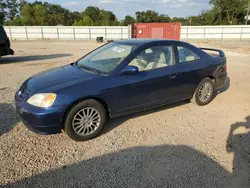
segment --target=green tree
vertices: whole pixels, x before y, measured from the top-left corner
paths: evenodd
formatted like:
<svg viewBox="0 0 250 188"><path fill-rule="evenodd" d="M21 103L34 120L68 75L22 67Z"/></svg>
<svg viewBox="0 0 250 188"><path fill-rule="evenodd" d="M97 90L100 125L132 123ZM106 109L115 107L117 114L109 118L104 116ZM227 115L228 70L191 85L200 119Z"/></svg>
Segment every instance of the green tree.
<svg viewBox="0 0 250 188"><path fill-rule="evenodd" d="M202 19L203 24L201 25L218 25L220 24L218 15L215 9L211 9L213 10L206 11L202 11L201 15L200 16Z"/></svg>
<svg viewBox="0 0 250 188"><path fill-rule="evenodd" d="M171 21L174 22L179 22L183 25L186 26L190 23L189 22L187 18L178 17L174 17L174 19L173 17Z"/></svg>
<svg viewBox="0 0 250 188"><path fill-rule="evenodd" d="M136 21L139 22L147 23L154 22L167 22L171 21L170 17L168 15L162 14L161 15L157 12L150 10L146 10L148 11L136 12Z"/></svg>
<svg viewBox="0 0 250 188"><path fill-rule="evenodd" d="M110 26L108 25L112 26L116 25L116 21L117 21L116 17L111 11L101 10L100 11L98 19L95 24L97 25L106 26Z"/></svg>
<svg viewBox="0 0 250 188"><path fill-rule="evenodd" d="M217 10L221 24L225 23L230 24L237 24L238 21L237 16L243 12L244 12L245 6L247 4L247 0L210 0L210 4L212 5L215 10Z"/></svg>
<svg viewBox="0 0 250 188"><path fill-rule="evenodd" d="M97 7L91 6L89 6L81 13L82 17L87 16L92 20L92 25L101 26L106 26L111 25L109 26L119 25L119 23L116 17L113 13L114 12L104 10ZM76 21L75 25L77 23Z"/></svg>
<svg viewBox="0 0 250 188"><path fill-rule="evenodd" d="M7 0L8 16L9 20L14 20L15 16L17 16L17 15L19 12L20 2L16 0Z"/></svg>
<svg viewBox="0 0 250 188"><path fill-rule="evenodd" d="M76 20L73 24L73 26L91 26L93 24L91 18L89 16L85 15L82 19L78 21Z"/></svg>
<svg viewBox="0 0 250 188"><path fill-rule="evenodd" d="M170 22L171 20L171 19L168 15L164 14L160 14L158 17L159 22Z"/></svg>
<svg viewBox="0 0 250 188"><path fill-rule="evenodd" d="M94 23L97 23L99 21L100 15L100 9L96 7L92 6L90 6L86 8L84 12L85 15L89 16Z"/></svg>
<svg viewBox="0 0 250 188"><path fill-rule="evenodd" d="M0 0L0 24L3 25L4 21L6 18L6 12L7 4L5 0Z"/></svg>
<svg viewBox="0 0 250 188"><path fill-rule="evenodd" d="M13 20L11 25L18 26L22 26L22 18L20 16L16 16L14 20Z"/></svg>
<svg viewBox="0 0 250 188"><path fill-rule="evenodd" d="M33 9L31 5L29 4L25 4L22 8L21 15L22 17L22 21L23 25L27 25L29 26L34 25L35 19L34 21L33 14Z"/></svg>
<svg viewBox="0 0 250 188"><path fill-rule="evenodd" d="M80 13L75 11L76 12L71 12L69 13L67 21L67 25L70 26L74 24L75 22L80 21L82 17L81 17Z"/></svg>
<svg viewBox="0 0 250 188"><path fill-rule="evenodd" d="M247 11L246 17L245 24L248 25L248 19L250 12L250 0L247 1L247 7L246 5L247 9L246 7Z"/></svg>
<svg viewBox="0 0 250 188"><path fill-rule="evenodd" d="M15 20L11 20L5 21L4 25L11 26L22 26L23 25L22 20L23 19L19 16L17 16L13 19Z"/></svg>
<svg viewBox="0 0 250 188"><path fill-rule="evenodd" d="M39 4L37 4L33 6L34 23L36 25L45 25L49 24L47 22L48 19L47 18L47 12L43 5Z"/></svg>
<svg viewBox="0 0 250 188"><path fill-rule="evenodd" d="M51 4L50 4L46 2L43 5L45 8L47 12L48 20L48 25L53 25L51 26L58 25L68 25L68 23L70 16L69 17L70 11L66 9L59 5ZM72 22L71 23L72 25Z"/></svg>
<svg viewBox="0 0 250 188"><path fill-rule="evenodd" d="M123 25L125 26L130 25L135 23L135 18L129 15L125 16L125 19L123 21Z"/></svg>
<svg viewBox="0 0 250 188"><path fill-rule="evenodd" d="M1 12L5 12L6 7L7 9L7 4L6 0L0 0L0 10Z"/></svg>
<svg viewBox="0 0 250 188"><path fill-rule="evenodd" d="M22 8L25 4L27 4L29 3L25 0L20 0L19 12L21 12Z"/></svg>
<svg viewBox="0 0 250 188"><path fill-rule="evenodd" d="M83 12L72 12L59 5L46 2L36 1L32 3L29 3L25 0L0 0L0 24L4 23L7 25L49 25L53 26L58 25L64 25L68 26L72 25L87 26L91 25L102 26L128 25L137 22L143 22L147 23L152 22L180 22L184 25L208 25L231 24L241 24L248 23L244 19L245 15L247 15L247 8L249 7L248 15L250 12L250 0L209 0L212 7L210 10L204 10L198 15L185 18L171 18L165 14L160 14L154 10L140 11L136 12L136 19L131 16L127 16L120 23L113 12L105 10L92 6L87 7Z"/></svg>

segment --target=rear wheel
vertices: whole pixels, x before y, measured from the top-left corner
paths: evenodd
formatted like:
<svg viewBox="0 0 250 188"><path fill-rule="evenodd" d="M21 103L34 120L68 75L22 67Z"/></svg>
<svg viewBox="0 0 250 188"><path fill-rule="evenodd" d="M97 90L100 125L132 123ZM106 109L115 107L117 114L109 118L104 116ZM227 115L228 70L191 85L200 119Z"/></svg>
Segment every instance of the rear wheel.
<svg viewBox="0 0 250 188"><path fill-rule="evenodd" d="M203 79L197 88L194 94L192 100L191 98L191 102L197 105L202 106L209 104L213 99L214 93L214 85L213 81L209 78L204 78L206 79Z"/></svg>
<svg viewBox="0 0 250 188"><path fill-rule="evenodd" d="M107 119L107 113L104 107L98 101L90 99L91 100L86 100L79 103L72 108L69 112L66 118L64 126L65 131L69 137L76 141L83 141L91 139L97 136L103 128L104 125Z"/></svg>

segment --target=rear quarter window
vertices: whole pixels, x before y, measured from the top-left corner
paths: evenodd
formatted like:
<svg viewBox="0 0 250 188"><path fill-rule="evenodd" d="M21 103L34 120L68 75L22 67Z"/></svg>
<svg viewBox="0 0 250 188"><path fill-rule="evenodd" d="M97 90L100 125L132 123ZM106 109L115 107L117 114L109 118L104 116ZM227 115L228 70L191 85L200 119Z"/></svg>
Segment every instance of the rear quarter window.
<svg viewBox="0 0 250 188"><path fill-rule="evenodd" d="M189 49L184 47L179 46L177 47L179 59L179 63L187 63L195 61L200 59L200 57L195 53Z"/></svg>

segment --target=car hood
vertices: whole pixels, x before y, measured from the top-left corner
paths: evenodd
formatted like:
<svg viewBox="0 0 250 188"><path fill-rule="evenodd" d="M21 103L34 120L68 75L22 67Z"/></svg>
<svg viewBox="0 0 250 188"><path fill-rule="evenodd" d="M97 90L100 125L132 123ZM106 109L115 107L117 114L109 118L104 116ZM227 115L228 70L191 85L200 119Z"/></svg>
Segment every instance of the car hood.
<svg viewBox="0 0 250 188"><path fill-rule="evenodd" d="M62 85L62 88L65 83L68 83L77 80L82 81L86 81L94 78L98 76L97 75L87 71L82 70L72 65L68 65L61 67L42 72L35 75L34 75L25 81L22 86L28 93L35 93L41 90L55 86Z"/></svg>

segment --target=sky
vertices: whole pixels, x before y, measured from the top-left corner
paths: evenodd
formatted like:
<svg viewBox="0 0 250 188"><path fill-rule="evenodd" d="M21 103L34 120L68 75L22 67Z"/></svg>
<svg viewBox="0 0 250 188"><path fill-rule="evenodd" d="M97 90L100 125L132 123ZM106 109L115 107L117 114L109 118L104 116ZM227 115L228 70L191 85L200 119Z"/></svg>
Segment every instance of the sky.
<svg viewBox="0 0 250 188"><path fill-rule="evenodd" d="M203 10L206 10L210 8L209 4L209 0L71 0L46 0L50 3L59 4L68 9L72 11L79 11L79 12L83 11L86 7L91 6L96 6L102 9L109 10L113 12L118 18L120 20L124 18L127 15L135 16L135 12L140 11L149 10L153 10L162 14L167 14L171 17L184 17L188 16L197 15Z"/></svg>

